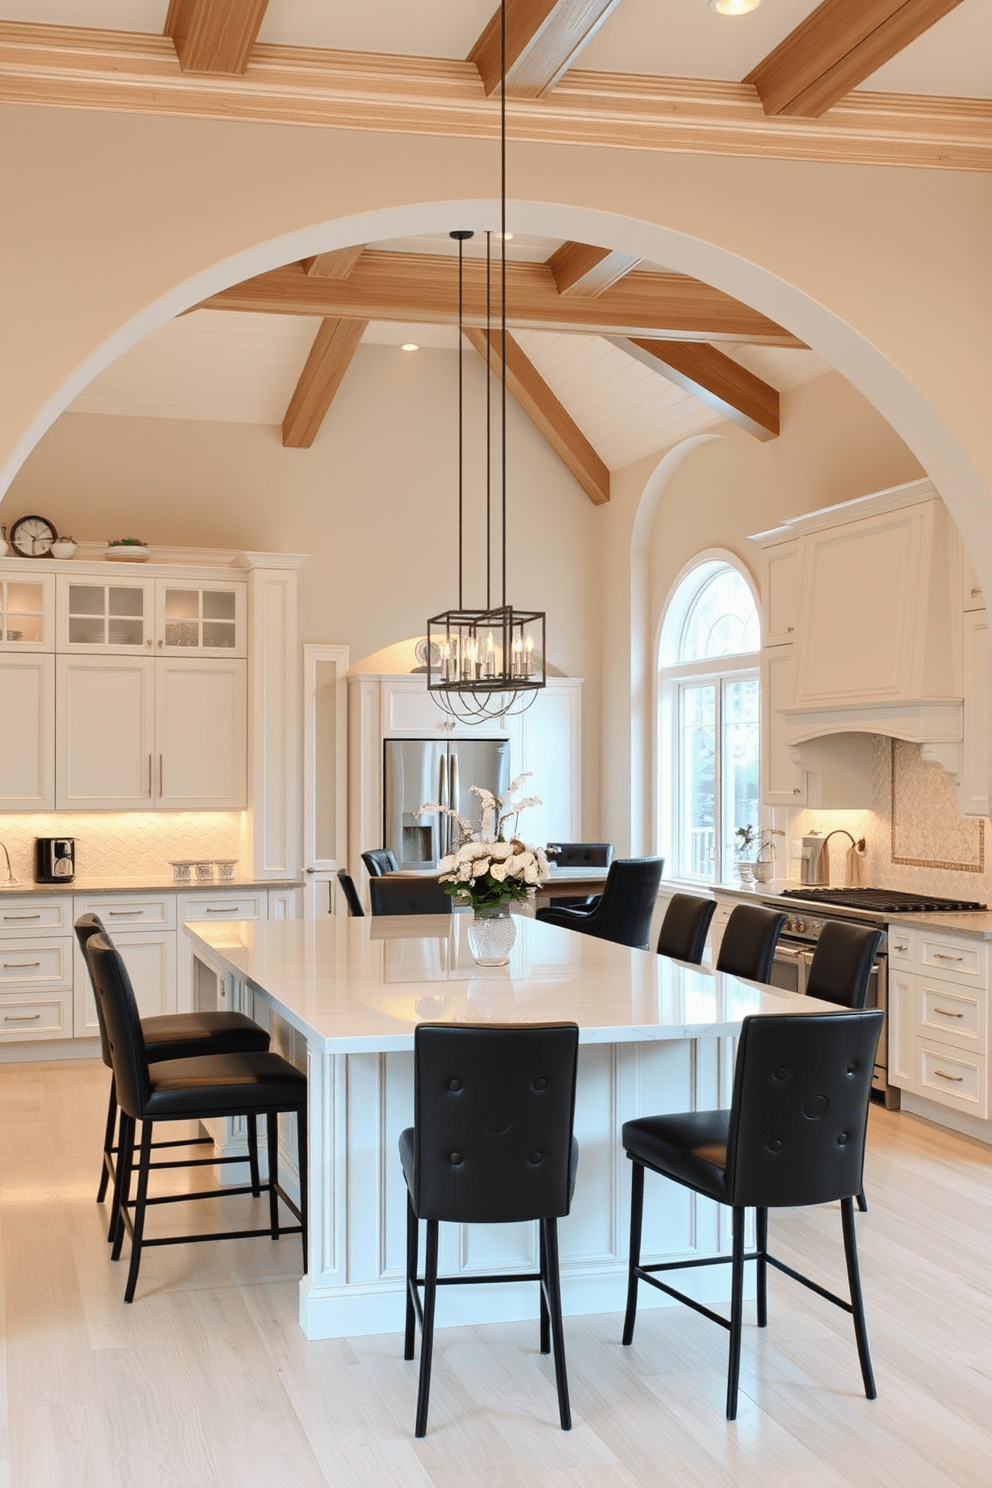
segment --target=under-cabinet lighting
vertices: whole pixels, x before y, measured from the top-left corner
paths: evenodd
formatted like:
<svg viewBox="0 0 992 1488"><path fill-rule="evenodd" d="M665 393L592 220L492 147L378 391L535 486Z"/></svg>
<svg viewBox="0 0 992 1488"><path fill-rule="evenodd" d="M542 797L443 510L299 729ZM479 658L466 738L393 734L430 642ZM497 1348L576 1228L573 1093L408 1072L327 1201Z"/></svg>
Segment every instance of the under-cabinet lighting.
<svg viewBox="0 0 992 1488"><path fill-rule="evenodd" d="M410 342L406 343L402 343L400 347L401 350L407 352L412 352L420 349L419 344Z"/></svg>
<svg viewBox="0 0 992 1488"><path fill-rule="evenodd" d="M725 16L738 16L747 14L757 9L761 3L761 0L709 0L710 10L717 14Z"/></svg>

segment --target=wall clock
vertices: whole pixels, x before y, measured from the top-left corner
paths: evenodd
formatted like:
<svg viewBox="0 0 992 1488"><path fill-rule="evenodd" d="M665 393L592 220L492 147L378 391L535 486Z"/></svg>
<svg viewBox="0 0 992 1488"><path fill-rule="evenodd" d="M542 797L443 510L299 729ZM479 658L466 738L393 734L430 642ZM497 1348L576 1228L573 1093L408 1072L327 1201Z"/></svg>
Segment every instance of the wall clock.
<svg viewBox="0 0 992 1488"><path fill-rule="evenodd" d="M10 533L10 542L15 552L22 557L31 558L47 556L58 535L53 524L45 518L35 515L25 515L13 523Z"/></svg>

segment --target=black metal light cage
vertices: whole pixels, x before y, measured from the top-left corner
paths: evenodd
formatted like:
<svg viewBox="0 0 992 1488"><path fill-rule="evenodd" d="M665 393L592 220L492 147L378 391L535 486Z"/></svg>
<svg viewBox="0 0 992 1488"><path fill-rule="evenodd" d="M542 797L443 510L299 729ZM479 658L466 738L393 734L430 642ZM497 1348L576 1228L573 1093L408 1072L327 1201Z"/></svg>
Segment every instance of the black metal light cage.
<svg viewBox="0 0 992 1488"><path fill-rule="evenodd" d="M437 696L437 701L457 716L466 717L475 714L489 715L518 710L502 700L502 694L529 694L527 705L533 701L533 694L546 686L545 647L545 613L506 606L487 610L451 610L428 619L428 689Z"/></svg>

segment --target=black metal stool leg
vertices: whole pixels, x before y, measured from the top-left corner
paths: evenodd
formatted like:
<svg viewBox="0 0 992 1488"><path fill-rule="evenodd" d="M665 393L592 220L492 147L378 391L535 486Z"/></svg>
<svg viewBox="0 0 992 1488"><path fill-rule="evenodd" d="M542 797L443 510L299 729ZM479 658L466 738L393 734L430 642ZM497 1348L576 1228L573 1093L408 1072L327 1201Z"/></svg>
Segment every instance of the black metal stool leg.
<svg viewBox="0 0 992 1488"><path fill-rule="evenodd" d="M250 1177L252 1196L257 1197L261 1195L258 1150L257 1119L256 1114L251 1114L246 1117Z"/></svg>
<svg viewBox="0 0 992 1488"><path fill-rule="evenodd" d="M118 1137L118 1157L107 1240L113 1244L112 1258L115 1262L120 1257L124 1234L123 1209L129 1198L135 1136L135 1122L121 1110Z"/></svg>
<svg viewBox="0 0 992 1488"><path fill-rule="evenodd" d="M624 1346L632 1343L636 1314L638 1281L636 1270L640 1262L640 1254L643 1208L644 1168L640 1163L632 1161L631 1219L627 1302L622 1339Z"/></svg>
<svg viewBox="0 0 992 1488"><path fill-rule="evenodd" d="M743 1306L744 1258L744 1225L746 1211L740 1207L733 1207L732 1288L726 1416L728 1420L736 1420L739 1379Z"/></svg>
<svg viewBox="0 0 992 1488"><path fill-rule="evenodd" d="M866 1396L869 1400L877 1397L869 1351L857 1252L853 1200L848 1197L841 1200L842 1226L856 1340Z"/></svg>
<svg viewBox="0 0 992 1488"><path fill-rule="evenodd" d="M550 1316L547 1303L546 1290L549 1276L547 1250L544 1222L538 1221L539 1237L539 1269L541 1278L540 1293L540 1350L543 1355L551 1352Z"/></svg>
<svg viewBox="0 0 992 1488"><path fill-rule="evenodd" d="M412 1199L408 1191L407 1215L406 1280L407 1284L406 1297L404 1352L404 1359L408 1361L414 1359L415 1349L416 1312L414 1301L417 1274L419 1241L419 1223L413 1207Z"/></svg>
<svg viewBox="0 0 992 1488"><path fill-rule="evenodd" d="M114 1138L117 1121L116 1083L113 1075L111 1075L108 1110L103 1148L102 1166L96 1202L101 1203L105 1198L109 1178L114 1166L113 1159Z"/></svg>
<svg viewBox="0 0 992 1488"><path fill-rule="evenodd" d="M571 1429L571 1421L565 1360L560 1289L559 1257L556 1218L540 1221L544 1233L548 1276L547 1289L561 1428L565 1432Z"/></svg>
<svg viewBox="0 0 992 1488"><path fill-rule="evenodd" d="M439 1222L431 1219L427 1224L421 1353L421 1361L416 1420L415 1437L425 1437L429 1402L433 1342L434 1319L437 1283Z"/></svg>
<svg viewBox="0 0 992 1488"><path fill-rule="evenodd" d="M140 1264L151 1157L153 1122L146 1119L143 1123L139 1170L138 1185L134 1209L131 1258L124 1299L126 1303L132 1303Z"/></svg>
<svg viewBox="0 0 992 1488"><path fill-rule="evenodd" d="M756 1282L757 1324L760 1328L767 1326L767 1257L768 1235L768 1209L764 1208L756 1210L756 1250L758 1255Z"/></svg>
<svg viewBox="0 0 992 1488"><path fill-rule="evenodd" d="M862 1187L857 1196L857 1200L858 1210L863 1213L868 1211L868 1207L864 1191Z"/></svg>
<svg viewBox="0 0 992 1488"><path fill-rule="evenodd" d="M280 1233L278 1205L278 1195L276 1191L276 1185L278 1181L278 1114L270 1111L266 1113L267 1134L268 1181L270 1224L272 1238L278 1238Z"/></svg>

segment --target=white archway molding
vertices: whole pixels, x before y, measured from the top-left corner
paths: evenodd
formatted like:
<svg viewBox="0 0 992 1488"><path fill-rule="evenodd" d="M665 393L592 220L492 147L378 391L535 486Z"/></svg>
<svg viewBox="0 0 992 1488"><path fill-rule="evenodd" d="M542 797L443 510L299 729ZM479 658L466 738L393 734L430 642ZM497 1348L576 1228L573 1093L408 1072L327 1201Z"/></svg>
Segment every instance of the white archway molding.
<svg viewBox="0 0 992 1488"><path fill-rule="evenodd" d="M519 233L609 244L709 282L786 326L826 359L880 411L912 451L943 494L971 549L983 588L992 593L992 496L967 450L909 377L853 326L805 292L773 272L721 246L647 220L562 203L515 200L508 205L512 222ZM316 252L356 243L447 231L454 222L481 230L497 225L497 203L486 199L454 199L392 206L314 224L246 247L244 251L209 265L149 304L93 349L32 419L0 473L0 492L4 492L25 459L56 418L100 371L155 328L229 285Z"/></svg>

